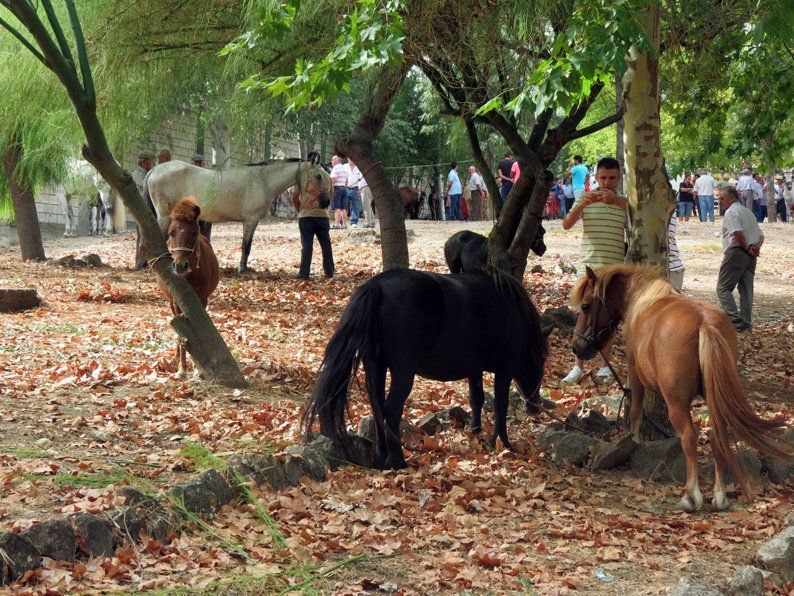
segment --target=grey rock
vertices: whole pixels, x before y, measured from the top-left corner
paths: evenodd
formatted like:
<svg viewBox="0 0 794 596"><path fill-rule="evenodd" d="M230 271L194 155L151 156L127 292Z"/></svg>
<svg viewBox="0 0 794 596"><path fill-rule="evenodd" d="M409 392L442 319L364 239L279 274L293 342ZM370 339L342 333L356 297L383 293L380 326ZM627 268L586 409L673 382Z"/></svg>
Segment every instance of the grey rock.
<svg viewBox="0 0 794 596"><path fill-rule="evenodd" d="M2 288L0 291L0 312L11 312L35 308L41 304L41 300L39 297L35 288Z"/></svg>
<svg viewBox="0 0 794 596"><path fill-rule="evenodd" d="M603 396L597 396L585 399L581 403L581 409L590 409L596 406L607 408L610 413L614 416L611 420L616 416L622 399L623 399L622 395L605 395ZM624 402L624 407L628 407L628 402Z"/></svg>
<svg viewBox="0 0 794 596"><path fill-rule="evenodd" d="M559 308L549 308L544 311L543 316L552 320L557 328L561 331L570 331L576 326L578 315L568 307L561 307Z"/></svg>
<svg viewBox="0 0 794 596"><path fill-rule="evenodd" d="M722 596L722 592L710 585L691 578L681 578L675 588L668 591L671 596Z"/></svg>
<svg viewBox="0 0 794 596"><path fill-rule="evenodd" d="M572 412L566 416L565 421L569 429L574 430L579 430L583 428L583 424L581 420L576 413Z"/></svg>
<svg viewBox="0 0 794 596"><path fill-rule="evenodd" d="M678 437L664 440L642 443L633 451L630 461L630 469L639 476L650 479L665 480L674 480L683 483L686 479L686 465L685 458Z"/></svg>
<svg viewBox="0 0 794 596"><path fill-rule="evenodd" d="M308 446L321 455L328 464L330 469L333 470L337 468L341 462L338 454L331 439L323 435L319 435L309 442Z"/></svg>
<svg viewBox="0 0 794 596"><path fill-rule="evenodd" d="M448 420L455 427L459 429L463 429L468 425L471 415L465 409L460 406L452 406L452 407L439 413L439 418L442 420Z"/></svg>
<svg viewBox="0 0 794 596"><path fill-rule="evenodd" d="M70 516L69 520L75 532L78 548L87 555L95 557L110 557L114 554L115 526L109 519L83 512Z"/></svg>
<svg viewBox="0 0 794 596"><path fill-rule="evenodd" d="M431 436L436 434L441 429L441 422L435 413L428 413L421 417L416 424L417 428L423 433Z"/></svg>
<svg viewBox="0 0 794 596"><path fill-rule="evenodd" d="M742 449L737 453L737 457L741 469L747 477L757 482L762 480L762 465L761 461L756 453L746 449ZM728 484L737 482L731 469L726 467L725 474L725 483Z"/></svg>
<svg viewBox="0 0 794 596"><path fill-rule="evenodd" d="M133 542L140 541L140 533L147 530L146 518L142 515L140 510L134 506L131 507L125 506L114 510L110 513L110 517L114 524L117 526L122 542Z"/></svg>
<svg viewBox="0 0 794 596"><path fill-rule="evenodd" d="M778 484L785 484L794 474L794 464L790 464L783 460L771 457L764 457L760 459L762 470L766 472L771 482Z"/></svg>
<svg viewBox="0 0 794 596"><path fill-rule="evenodd" d="M258 486L267 484L274 490L279 491L287 484L282 461L271 454L244 454L237 456L233 456L229 461L229 468L234 477L239 477L248 482L252 482Z"/></svg>
<svg viewBox="0 0 794 596"><path fill-rule="evenodd" d="M541 274L544 272L541 264L536 264L530 269L530 273L537 274Z"/></svg>
<svg viewBox="0 0 794 596"><path fill-rule="evenodd" d="M292 445L285 448L285 453L291 456L297 457L301 460L302 472L313 480L325 480L327 476L326 470L328 465L327 462L321 453L306 445Z"/></svg>
<svg viewBox="0 0 794 596"><path fill-rule="evenodd" d="M303 474L303 467L301 458L290 455L284 455L282 462L287 486L296 486L300 483L300 479Z"/></svg>
<svg viewBox="0 0 794 596"><path fill-rule="evenodd" d="M623 465L628 462L632 454L638 445L631 434L626 434L617 441L609 443L603 443L594 455L589 465L590 469L599 470L611 469Z"/></svg>
<svg viewBox="0 0 794 596"><path fill-rule="evenodd" d="M173 532L175 532L181 521L178 515L172 510L163 506L158 500L131 487L122 487L119 491L125 498L126 507L135 513L127 515L128 526L133 525L136 517L142 518L144 523L144 529L149 536L160 542L166 542ZM134 526L130 534L134 539L139 537L140 529L135 532ZM112 516L122 532L124 527Z"/></svg>
<svg viewBox="0 0 794 596"><path fill-rule="evenodd" d="M77 541L74 530L70 524L64 519L54 518L34 525L20 534L30 541L41 555L57 560L70 562L74 559L77 547Z"/></svg>
<svg viewBox="0 0 794 596"><path fill-rule="evenodd" d="M217 470L210 469L186 483L174 485L171 491L172 496L181 502L187 511L200 514L210 514L215 513L225 505L233 501L239 495L236 486L232 486Z"/></svg>
<svg viewBox="0 0 794 596"><path fill-rule="evenodd" d="M794 581L794 526L789 525L779 533L761 546L758 551L756 557L756 561L760 567L769 571L779 574L785 582L790 582Z"/></svg>
<svg viewBox="0 0 794 596"><path fill-rule="evenodd" d="M371 442L375 442L377 433L376 428L376 424L373 418L369 417L363 417L359 422L357 429L357 434L365 438Z"/></svg>
<svg viewBox="0 0 794 596"><path fill-rule="evenodd" d="M600 441L587 435L574 431L554 431L549 433L545 433L542 438L542 444L546 446L552 460L557 464L562 465L568 463L578 466L583 466L590 454L592 448L596 447Z"/></svg>
<svg viewBox="0 0 794 596"><path fill-rule="evenodd" d="M0 535L0 551L3 555L0 559L0 584L5 585L12 582L23 575L28 571L38 568L42 562L41 556L33 544L26 537L10 532L5 532Z"/></svg>
<svg viewBox="0 0 794 596"><path fill-rule="evenodd" d="M44 448L49 446L53 443L52 442L49 438L45 437L43 437L35 441L36 446Z"/></svg>
<svg viewBox="0 0 794 596"><path fill-rule="evenodd" d="M82 259L87 266L96 268L103 267L104 265L100 257L94 253L90 253L85 255Z"/></svg>
<svg viewBox="0 0 794 596"><path fill-rule="evenodd" d="M763 577L765 582L768 582L779 588L783 588L784 584L783 578L778 574L767 570L762 570Z"/></svg>
<svg viewBox="0 0 794 596"><path fill-rule="evenodd" d="M351 437L354 453L354 461L350 462L368 468L375 468L374 444L373 442L364 437L353 435Z"/></svg>
<svg viewBox="0 0 794 596"><path fill-rule="evenodd" d="M581 419L581 423L585 430L597 434L604 434L610 431L614 427L613 423L609 420L600 412L596 410L590 410L586 416Z"/></svg>
<svg viewBox="0 0 794 596"><path fill-rule="evenodd" d="M763 596L765 591L764 588L764 577L761 570L752 566L745 566L736 570L734 575L730 582L726 593L730 596Z"/></svg>

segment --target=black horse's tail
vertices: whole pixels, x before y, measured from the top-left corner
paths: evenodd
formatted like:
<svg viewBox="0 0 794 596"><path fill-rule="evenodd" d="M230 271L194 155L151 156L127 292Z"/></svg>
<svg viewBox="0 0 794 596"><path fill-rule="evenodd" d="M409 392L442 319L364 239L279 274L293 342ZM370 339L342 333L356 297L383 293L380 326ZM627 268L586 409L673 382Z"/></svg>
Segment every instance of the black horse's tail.
<svg viewBox="0 0 794 596"><path fill-rule="evenodd" d="M331 439L340 450L340 455L353 462L357 462L358 456L346 428L345 416L348 400L349 386L362 360L366 363L376 361L378 347L374 339L374 327L382 293L380 286L375 283L366 283L356 291L344 311L337 327L326 348L315 387L302 416L303 433L309 438L314 420L319 420L321 433ZM376 419L382 419L379 404L372 403Z"/></svg>

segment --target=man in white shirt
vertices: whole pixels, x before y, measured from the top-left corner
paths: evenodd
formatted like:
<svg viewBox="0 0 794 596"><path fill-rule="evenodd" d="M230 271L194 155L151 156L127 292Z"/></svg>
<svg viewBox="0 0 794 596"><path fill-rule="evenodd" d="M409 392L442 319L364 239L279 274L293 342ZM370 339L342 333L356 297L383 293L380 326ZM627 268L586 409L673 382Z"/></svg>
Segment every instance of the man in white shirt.
<svg viewBox="0 0 794 596"><path fill-rule="evenodd" d="M711 176L707 168L694 184L694 190L697 194L699 207L700 217L700 222L710 221L715 222L714 209L714 190L716 183L715 179Z"/></svg>
<svg viewBox="0 0 794 596"><path fill-rule="evenodd" d="M752 181L751 186L753 197L753 206L751 210L753 211L758 222L762 222L766 217L766 210L767 212L764 196L764 191L763 178L757 174Z"/></svg>
<svg viewBox="0 0 794 596"><path fill-rule="evenodd" d="M346 163L345 165L339 156L334 155L331 161L332 165L331 176L334 188L332 201L330 206L334 213L335 224L332 228L347 228L347 201L346 194L347 178L350 171Z"/></svg>
<svg viewBox="0 0 794 596"><path fill-rule="evenodd" d="M752 190L753 180L750 170L744 169L736 184L736 188L739 193L741 204L745 207L751 210L753 209L753 194Z"/></svg>
<svg viewBox="0 0 794 596"><path fill-rule="evenodd" d="M482 214L482 202L484 197L487 193L484 192L484 181L482 177L477 171L475 166L469 166L469 178L466 187L470 192L470 198L469 221L479 221L483 219Z"/></svg>
<svg viewBox="0 0 794 596"><path fill-rule="evenodd" d="M358 227L359 216L361 211L361 198L360 187L363 177L360 171L351 158L348 158L348 165L349 171L346 185L346 192L347 200L350 211L350 223L353 228Z"/></svg>
<svg viewBox="0 0 794 596"><path fill-rule="evenodd" d="M719 273L717 285L717 295L722 308L730 318L738 331L751 330L751 320L753 296L753 286L756 264L764 238L753 213L741 204L738 191L731 186L720 191L720 207L726 211L722 224L722 241L724 256ZM741 306L738 311L732 292L738 286Z"/></svg>

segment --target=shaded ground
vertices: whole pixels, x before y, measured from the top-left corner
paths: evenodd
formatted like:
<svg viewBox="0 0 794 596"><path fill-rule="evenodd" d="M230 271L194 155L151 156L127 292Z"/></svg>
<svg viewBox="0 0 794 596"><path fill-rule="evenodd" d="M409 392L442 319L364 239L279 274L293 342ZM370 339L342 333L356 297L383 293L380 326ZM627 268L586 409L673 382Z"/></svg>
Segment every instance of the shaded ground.
<svg viewBox="0 0 794 596"><path fill-rule="evenodd" d="M601 474L553 465L531 440L543 422L515 413L510 430L516 452L493 453L465 431L451 430L413 445L407 471L382 473L349 468L332 473L328 481L260 495L260 503L286 537L287 549L275 550L268 528L252 504L223 510L208 531L195 527L167 547L137 545L119 558L60 568L53 564L28 579L28 590L166 589L181 586L209 589L280 590L300 584L305 589L356 591L377 587L413 592L474 590L551 592L572 587L591 593L658 593L688 573L719 583L752 557L759 544L778 531L790 507L791 487L766 486L751 504L736 504L728 512L685 515L672 511L682 486L638 480L627 469ZM169 326L167 306L150 274L129 270L135 237L59 239L46 243L48 257L97 252L110 268L70 270L47 264L19 264L15 249L0 249L0 286L36 285L46 304L33 312L0 316L0 509L2 529L25 528L34 520L81 510L98 512L118 504L115 487L130 483L147 490L163 489L214 463L212 457L248 450L273 450L298 439L298 414L340 312L355 287L380 268L380 246L350 244L345 231L332 233L338 274L333 281L298 282L292 279L298 268L299 244L296 223L268 223L258 229L250 262L259 273L238 277L240 225L215 226L212 239L225 272L210 305L211 314L252 384L246 391L232 391L174 379L174 335ZM741 370L757 409L767 415L780 412L792 420L792 372L794 267L789 241L794 225L765 225L766 242L756 277L755 331L741 336ZM720 256L719 224L680 223L679 244L686 267L685 292L712 303ZM574 276L556 273L558 261L576 262L578 231L563 232L556 221L547 226L548 255L536 260L545 270L524 280L538 308L565 305ZM596 387L588 377L582 385L561 389L557 381L571 367L569 339L555 335L544 382L565 415L590 396L614 394L618 387ZM416 235L410 246L412 266L442 271L442 242L462 225L409 221ZM406 411L410 419L466 401L465 384L417 381ZM351 410L355 419L367 414L364 395L354 389ZM312 568L347 563L319 581ZM615 580L606 583L595 578L598 568ZM248 562L234 557L236 549L247 553ZM713 480L700 476L708 495ZM487 224L469 226L485 233Z"/></svg>

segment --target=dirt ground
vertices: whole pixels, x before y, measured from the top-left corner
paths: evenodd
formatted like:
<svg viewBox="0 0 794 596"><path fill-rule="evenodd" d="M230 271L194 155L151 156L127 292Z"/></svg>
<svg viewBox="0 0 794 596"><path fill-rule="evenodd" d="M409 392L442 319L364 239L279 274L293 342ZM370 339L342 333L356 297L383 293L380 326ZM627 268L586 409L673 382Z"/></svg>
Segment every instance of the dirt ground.
<svg viewBox="0 0 794 596"><path fill-rule="evenodd" d="M532 439L548 420L511 412L514 452L493 452L466 431L451 429L433 437L417 437L409 446L409 470L384 473L347 467L331 473L327 482L311 482L277 493L257 493L258 502L226 507L208 526L192 525L170 545L139 544L116 557L67 565L50 562L15 588L19 591L209 591L270 592L297 591L516 592L554 594L576 589L591 594L658 594L687 574L722 586L735 567L748 564L760 544L780 530L791 507L792 486L763 485L752 502L740 502L738 490L729 494L734 505L727 512L686 514L672 510L683 486L639 480L627 468L601 473L555 466ZM249 264L257 271L244 277L236 274L242 226L230 224L213 228L213 242L223 270L220 288L210 301L210 313L252 384L247 390L233 391L175 378L174 341L166 304L149 272L132 272L134 234L47 241L48 258L97 253L108 266L97 269L66 269L51 263L21 264L15 248L0 248L0 287L36 286L45 303L38 310L0 316L0 529L18 531L38 520L79 511L100 512L120 504L116 489L126 483L153 492L172 485L236 452L275 450L299 439L299 411L310 390L326 344L353 289L380 269L380 245L351 243L347 231L332 231L337 277L324 281L316 246L313 282L296 281L300 245L295 222L268 222L258 228ZM764 224L766 240L755 278L754 331L740 335L740 370L757 411L793 420L794 260L789 244L794 224ZM576 263L580 231L563 232L558 222L546 222L548 254L530 261L544 272L526 276L525 283L538 309L565 305L575 276L558 272L559 262ZM712 303L721 254L719 223L680 222L678 242L686 268L684 293ZM570 338L553 334L544 385L564 416L590 397L618 394L617 385L597 387L589 374L579 386L559 387L559 380L571 366ZM463 227L487 233L489 224L409 222L411 266L443 272L443 240ZM405 411L408 419L468 401L465 384L417 381ZM354 422L368 413L364 395L356 388L351 398ZM287 545L277 549L263 512L274 520ZM701 470L704 495L709 500L712 478ZM709 462L705 430L700 439L702 464ZM694 412L703 427L706 411L700 404ZM618 348L619 372L625 373Z"/></svg>

